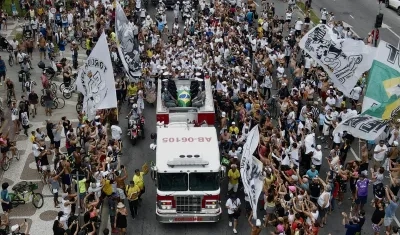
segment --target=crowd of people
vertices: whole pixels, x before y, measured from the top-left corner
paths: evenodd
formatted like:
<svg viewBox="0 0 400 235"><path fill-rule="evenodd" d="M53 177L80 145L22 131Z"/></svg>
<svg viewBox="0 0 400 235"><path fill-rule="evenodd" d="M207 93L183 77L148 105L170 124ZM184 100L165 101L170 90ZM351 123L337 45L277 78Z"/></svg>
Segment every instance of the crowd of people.
<svg viewBox="0 0 400 235"><path fill-rule="evenodd" d="M197 71L201 71L205 78L212 80L221 153L227 161L229 198L224 203L234 234L239 232L238 222L241 215L247 215L253 234L259 234L264 227L271 227L272 234L317 235L327 223L340 224L329 219L329 215L350 197L352 208L342 213L346 234L360 234L362 230L379 234L382 229L388 234L399 234L392 224L399 201L398 193L400 186L398 155L399 125L392 126L390 137L382 141L366 140L361 143L359 160L346 159L355 138L348 132L332 134L333 129L340 121L358 113L367 74L363 75L348 98L335 88L322 68L309 56L303 53L298 46L299 40L311 26L309 13L302 19L293 17L293 1L289 1L284 17L277 16L274 4L263 1L259 11L253 1L211 2L202 1L192 3L197 11L181 24L181 2L174 6L175 23L170 34L163 15L151 16L142 11L136 13L140 1L123 4L128 18L132 21L141 59L143 79L149 80L192 76ZM126 233L129 216L135 220L145 188L143 177L147 172L146 168L136 170L132 179L127 184L128 173L120 161L122 150L121 139L123 132L115 119L106 124L107 116L102 112L91 122L83 115L79 115L79 123L75 126L65 117L55 122L48 119L45 131L38 129L31 132L32 149L38 171L44 174L46 183L51 184L55 208L61 208L53 227L54 235L63 234L69 230L71 234ZM40 2L38 8L27 0L23 9L33 20L32 29L37 37L41 59L46 59L46 50L53 50L54 43L62 53L66 49L67 41L71 41L73 67L77 67L78 50L75 39L85 40L86 54L90 53L103 30L107 33L111 52L116 53L114 25L115 13L112 4L73 2L71 6L63 6L62 1L55 4L57 12L43 11L44 7ZM240 169L241 150L247 134L258 123L260 132L260 143L255 155L263 162L265 176L261 201L263 218L253 221L249 204L242 196ZM21 124L28 136L29 115L35 115L37 109L28 107L39 102L32 102L30 93L27 100L23 95L20 107L12 103L12 117L15 133L19 132ZM120 104L143 88L142 84L130 83L127 77L116 78L117 96ZM321 21L334 28L339 37L350 38L353 34L323 8ZM112 231L99 231L99 209L106 199L108 203ZM0 74L5 80L6 71L5 62L0 58ZM364 207L371 205L375 207L373 215L366 214ZM8 202L7 193L1 193L2 206ZM372 228L364 228L365 219L371 219ZM164 105L174 102L163 96ZM61 135L66 137L65 146L61 145ZM18 50L29 50L28 46L18 46ZM83 223L79 222L78 214L83 214ZM373 184L372 196L367 188ZM52 27L54 18L59 28ZM50 139L50 145L46 145L45 138ZM59 151L63 146L67 152ZM54 3L46 1L48 6ZM8 146L2 146L5 152ZM241 213L241 207L247 212Z"/></svg>

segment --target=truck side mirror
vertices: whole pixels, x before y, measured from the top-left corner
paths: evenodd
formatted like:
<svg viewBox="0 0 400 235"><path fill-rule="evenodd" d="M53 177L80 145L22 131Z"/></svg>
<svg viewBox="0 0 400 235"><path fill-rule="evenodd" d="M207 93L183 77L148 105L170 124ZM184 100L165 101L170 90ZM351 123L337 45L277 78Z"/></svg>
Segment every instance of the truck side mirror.
<svg viewBox="0 0 400 235"><path fill-rule="evenodd" d="M151 166L151 177L153 181L156 181L157 179L157 167L155 166Z"/></svg>
<svg viewBox="0 0 400 235"><path fill-rule="evenodd" d="M226 167L224 166L220 166L220 179L223 180L226 176Z"/></svg>

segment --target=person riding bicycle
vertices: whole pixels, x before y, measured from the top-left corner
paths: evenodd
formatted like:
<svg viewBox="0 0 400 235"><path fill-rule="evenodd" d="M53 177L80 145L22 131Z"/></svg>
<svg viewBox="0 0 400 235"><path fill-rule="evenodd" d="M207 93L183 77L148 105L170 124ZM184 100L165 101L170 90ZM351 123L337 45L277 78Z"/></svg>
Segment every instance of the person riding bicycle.
<svg viewBox="0 0 400 235"><path fill-rule="evenodd" d="M137 104L134 104L133 103L132 108L127 117L128 117L128 120L132 115L135 120L139 119L140 115L138 110L138 106Z"/></svg>
<svg viewBox="0 0 400 235"><path fill-rule="evenodd" d="M63 83L64 83L66 88L70 86L71 85L71 81L72 69L70 65L66 63L65 64L65 65L63 69L64 73L63 71Z"/></svg>
<svg viewBox="0 0 400 235"><path fill-rule="evenodd" d="M15 87L13 82L12 82L8 77L6 81L7 93L7 97L12 97L10 98L16 99L15 92Z"/></svg>
<svg viewBox="0 0 400 235"><path fill-rule="evenodd" d="M43 89L49 89L50 87L50 82L47 76L45 71L44 70L41 76L41 80Z"/></svg>

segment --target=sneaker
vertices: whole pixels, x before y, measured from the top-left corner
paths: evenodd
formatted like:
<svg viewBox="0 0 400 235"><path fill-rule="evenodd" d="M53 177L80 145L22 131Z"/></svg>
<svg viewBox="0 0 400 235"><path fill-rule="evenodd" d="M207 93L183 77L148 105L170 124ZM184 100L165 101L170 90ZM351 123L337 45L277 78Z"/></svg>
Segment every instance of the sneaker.
<svg viewBox="0 0 400 235"><path fill-rule="evenodd" d="M2 86L3 85L0 81L0 86Z"/></svg>
<svg viewBox="0 0 400 235"><path fill-rule="evenodd" d="M234 234L237 234L237 230L235 229L233 229Z"/></svg>
<svg viewBox="0 0 400 235"><path fill-rule="evenodd" d="M229 222L229 227L232 227L232 222Z"/></svg>

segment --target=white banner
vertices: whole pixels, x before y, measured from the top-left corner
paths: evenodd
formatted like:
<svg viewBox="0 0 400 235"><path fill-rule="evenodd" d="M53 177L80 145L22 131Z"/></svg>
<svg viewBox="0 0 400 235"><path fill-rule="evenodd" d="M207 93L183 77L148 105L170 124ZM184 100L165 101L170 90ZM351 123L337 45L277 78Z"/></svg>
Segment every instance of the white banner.
<svg viewBox="0 0 400 235"><path fill-rule="evenodd" d="M315 60L324 70L328 75L336 87L345 95L349 97L352 90L361 76L365 71L369 70L371 66L376 53L376 48L365 45L363 41L348 38L344 39L337 39L337 35L333 32L331 28L321 23L309 31L300 41L299 46Z"/></svg>
<svg viewBox="0 0 400 235"><path fill-rule="evenodd" d="M115 84L113 69L105 33L103 32L91 53L84 64L79 70L76 82L77 90L84 95L83 106L83 110L86 114L89 120L92 120L95 116L98 109L117 108L117 102Z"/></svg>
<svg viewBox="0 0 400 235"><path fill-rule="evenodd" d="M118 45L118 50L121 61L131 80L137 82L140 75L141 77L141 65L139 49L138 40L135 39L134 34L133 26L127 18L123 9L119 3L117 3L115 13L115 27L116 37Z"/></svg>
<svg viewBox="0 0 400 235"><path fill-rule="evenodd" d="M262 190L263 184L263 174L262 176L263 164L257 158L253 156L254 151L257 149L259 142L260 135L259 134L258 125L256 125L249 133L247 137L246 142L243 147L243 151L240 166L240 171L245 193L248 199L253 211L253 218L257 220L257 208L258 200Z"/></svg>
<svg viewBox="0 0 400 235"><path fill-rule="evenodd" d="M381 120L381 119L366 115L360 115L353 117L349 118L339 123L333 132L333 134L339 133L343 133L343 131L346 131L354 137L366 140L375 140L384 132L389 132L388 125L387 126L388 121Z"/></svg>

